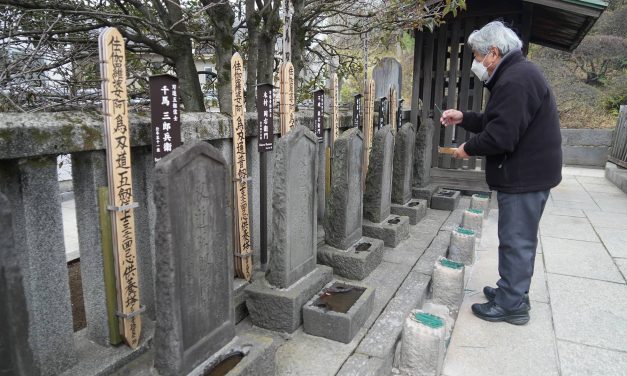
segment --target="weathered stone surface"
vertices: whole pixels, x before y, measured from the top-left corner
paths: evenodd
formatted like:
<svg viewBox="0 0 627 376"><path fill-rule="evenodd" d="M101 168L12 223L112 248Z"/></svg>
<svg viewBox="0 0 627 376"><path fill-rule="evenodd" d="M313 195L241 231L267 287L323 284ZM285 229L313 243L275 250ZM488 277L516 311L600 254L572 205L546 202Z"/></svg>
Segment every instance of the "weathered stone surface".
<svg viewBox="0 0 627 376"><path fill-rule="evenodd" d="M488 194L473 194L471 198L470 207L472 209L478 209L483 210L484 216L486 218L488 217L490 208L490 195Z"/></svg>
<svg viewBox="0 0 627 376"><path fill-rule="evenodd" d="M246 333L235 338L222 349L219 353L215 354L187 375L188 376L202 376L210 373L213 367L219 363L230 354L237 352L241 352L245 354L243 358L233 369L228 372L228 376L266 376L275 374L275 351L272 338L248 333Z"/></svg>
<svg viewBox="0 0 627 376"><path fill-rule="evenodd" d="M430 174L432 157L433 137L434 129L435 127L432 119L428 119L425 124L421 124L417 132L415 147L414 167L413 178L413 185L417 187L422 187L430 183ZM424 197L419 197L413 196L417 198L422 198Z"/></svg>
<svg viewBox="0 0 627 376"><path fill-rule="evenodd" d="M607 147L611 146L613 140L614 130L612 129L568 129L564 128L561 129L562 141L562 145L577 146L588 146Z"/></svg>
<svg viewBox="0 0 627 376"><path fill-rule="evenodd" d="M609 150L609 146L578 146L562 145L563 157L563 163L566 165L591 166L605 166L607 159Z"/></svg>
<svg viewBox="0 0 627 376"><path fill-rule="evenodd" d="M273 211L273 236L270 253L269 269L266 274L266 278L269 283L281 288L286 288L313 270L316 264L317 228L317 208L316 187L318 158L317 153L318 141L316 136L304 126L296 126L289 133L278 140L275 144L275 154L273 199L272 203Z"/></svg>
<svg viewBox="0 0 627 376"><path fill-rule="evenodd" d="M409 237L409 218L405 216L390 215L390 216L386 218L380 223L374 223L364 219L362 227L364 236L370 237L383 240L384 244L389 247L395 247L402 241Z"/></svg>
<svg viewBox="0 0 627 376"><path fill-rule="evenodd" d="M16 257L11 263L19 266L28 314L28 331L19 334L26 336L33 355L33 369L40 371L42 375L57 375L71 367L76 361L75 345L73 341L72 316L66 259L65 255L60 195L57 177L57 163L56 156L46 156L38 158L13 160L0 160L0 190L8 199L12 208L13 232ZM2 229L3 238L7 230Z"/></svg>
<svg viewBox="0 0 627 376"><path fill-rule="evenodd" d="M427 207L430 207L431 199L433 195L439 188L438 184L428 184L422 187L413 186L412 191L412 197L416 199L423 199L427 201Z"/></svg>
<svg viewBox="0 0 627 376"><path fill-rule="evenodd" d="M461 224L462 224L462 227L473 230L477 237L481 237L484 217L482 210L478 209L470 209L464 211Z"/></svg>
<svg viewBox="0 0 627 376"><path fill-rule="evenodd" d="M343 133L335 142L330 195L324 221L325 237L327 244L339 249L347 249L361 238L362 234L362 191L361 187L362 175L362 158L363 140L361 132L356 128L351 128Z"/></svg>
<svg viewBox="0 0 627 376"><path fill-rule="evenodd" d="M354 337L361 328L372 311L375 293L375 289L371 287L350 283L341 284L351 287L364 288L363 293L346 313L338 312L315 306L315 301L325 292L323 290L306 303L303 309L304 331L311 335L322 337L336 341L346 343L351 342ZM325 289L330 287L334 282L325 285Z"/></svg>
<svg viewBox="0 0 627 376"><path fill-rule="evenodd" d="M396 135L394 153L393 172L392 195L391 199L392 203L402 205L407 203L412 198L412 188L413 180L412 178L416 135L414 127L411 123L405 123L399 130Z"/></svg>
<svg viewBox="0 0 627 376"><path fill-rule="evenodd" d="M18 260L18 256L15 247L13 235L13 223L9 201L4 195L0 194L0 232L4 235L0 236L0 302L0 314L3 318L0 322L0 363L3 367L0 371L3 375L25 375L38 374L34 367L32 351L28 343L29 332L27 304L24 288L24 280Z"/></svg>
<svg viewBox="0 0 627 376"><path fill-rule="evenodd" d="M232 196L230 168L217 150L208 143L186 143L158 162L155 169L155 200L157 211L157 223L155 227L156 242L157 296L156 302L157 314L155 337L155 367L161 375L177 375L189 372L234 338L233 281Z"/></svg>
<svg viewBox="0 0 627 376"><path fill-rule="evenodd" d="M318 262L321 264L331 266L335 274L353 280L361 280L368 276L381 262L383 258L384 244L382 240L367 237L363 237L347 250L341 250L325 244L318 248ZM365 251L358 251L354 248L363 243L367 243L371 246Z"/></svg>
<svg viewBox="0 0 627 376"><path fill-rule="evenodd" d="M605 166L605 177L613 183L620 189L627 194L627 170L619 167L615 163L607 162Z"/></svg>
<svg viewBox="0 0 627 376"><path fill-rule="evenodd" d="M445 189L440 189L435 193L434 193L431 199L431 209L444 210L454 211L459 201L461 196L461 192Z"/></svg>
<svg viewBox="0 0 627 376"><path fill-rule="evenodd" d="M476 236L474 231L462 228L460 228L451 232L451 238L448 253L448 258L453 261L462 263L468 266L474 264L475 258L475 242Z"/></svg>
<svg viewBox="0 0 627 376"><path fill-rule="evenodd" d="M364 354L355 353L349 357L337 374L337 376L378 376L387 374L385 361L383 359L369 356Z"/></svg>
<svg viewBox="0 0 627 376"><path fill-rule="evenodd" d="M391 205L391 214L399 216L407 216L411 225L416 225L421 219L425 217L427 208L427 200L409 199L411 200L404 205L394 204Z"/></svg>
<svg viewBox="0 0 627 376"><path fill-rule="evenodd" d="M333 278L333 270L327 266L319 265L308 275L285 289L280 289L270 285L264 277L257 279L246 288L247 298L247 307L249 311L251 320L254 325L267 329L292 333L302 324L302 306L326 284Z"/></svg>
<svg viewBox="0 0 627 376"><path fill-rule="evenodd" d="M376 132L374 136L372 149L370 156L363 200L363 210L364 218L375 223L380 223L390 215L390 211L392 187L393 155L394 151L394 138L391 131L390 125L383 127Z"/></svg>
<svg viewBox="0 0 627 376"><path fill-rule="evenodd" d="M375 82L375 98L385 97L389 97L389 90L391 85L395 88L397 93L402 93L402 66L395 58L385 57L373 68L373 79Z"/></svg>

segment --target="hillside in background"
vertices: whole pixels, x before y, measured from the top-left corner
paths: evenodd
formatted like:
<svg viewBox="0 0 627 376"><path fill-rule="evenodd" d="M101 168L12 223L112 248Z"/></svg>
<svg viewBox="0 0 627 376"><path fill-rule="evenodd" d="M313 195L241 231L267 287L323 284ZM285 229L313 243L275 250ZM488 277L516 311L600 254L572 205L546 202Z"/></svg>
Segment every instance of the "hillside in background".
<svg viewBox="0 0 627 376"><path fill-rule="evenodd" d="M613 0L594 26L578 47L571 54L532 44L528 57L542 68L553 89L559 109L562 128L615 128L620 104L627 104L627 0Z"/></svg>

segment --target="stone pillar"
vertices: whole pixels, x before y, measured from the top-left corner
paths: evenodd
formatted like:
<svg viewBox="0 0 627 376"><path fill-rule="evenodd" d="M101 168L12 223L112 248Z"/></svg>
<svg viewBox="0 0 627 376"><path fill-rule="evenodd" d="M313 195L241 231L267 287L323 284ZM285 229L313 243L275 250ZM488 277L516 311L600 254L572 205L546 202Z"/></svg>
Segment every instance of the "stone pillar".
<svg viewBox="0 0 627 376"><path fill-rule="evenodd" d="M16 262L22 271L24 291L28 313L28 343L33 353L33 367L41 370L42 375L56 375L71 367L77 361L73 337L72 318L67 267L65 255L60 195L57 178L56 156L45 156L35 158L0 161L0 191L5 194L11 203L14 215L13 224L15 247L17 255Z"/></svg>
<svg viewBox="0 0 627 376"><path fill-rule="evenodd" d="M107 185L106 155L104 150L89 152L72 153L72 167L73 183L76 211L76 220L79 239L80 261L80 267L87 326L87 335L90 340L101 345L106 346L109 342L109 336L104 279L101 231L99 219L98 188Z"/></svg>
<svg viewBox="0 0 627 376"><path fill-rule="evenodd" d="M401 205L405 204L411 199L412 193L412 178L414 154L416 135L414 126L410 123L405 123L397 132L394 150L392 193L392 202Z"/></svg>
<svg viewBox="0 0 627 376"><path fill-rule="evenodd" d="M0 236L0 302L0 317L4 318L0 322L0 353L1 375L36 375L40 372L34 368L33 355L28 343L29 334L28 313L25 292L24 280L15 247L13 233L13 223L10 203L4 195L0 194L0 232L4 235Z"/></svg>
<svg viewBox="0 0 627 376"><path fill-rule="evenodd" d="M373 145L369 163L363 200L363 210L364 218L374 223L379 223L385 220L390 214L392 187L393 154L394 150L394 137L392 134L390 125L386 125L375 133L373 141ZM351 190L355 187L347 187Z"/></svg>
<svg viewBox="0 0 627 376"><path fill-rule="evenodd" d="M420 126L416 136L413 181L414 186L418 187L422 187L430 183L430 173L432 158L434 123L432 119L428 119L425 123Z"/></svg>

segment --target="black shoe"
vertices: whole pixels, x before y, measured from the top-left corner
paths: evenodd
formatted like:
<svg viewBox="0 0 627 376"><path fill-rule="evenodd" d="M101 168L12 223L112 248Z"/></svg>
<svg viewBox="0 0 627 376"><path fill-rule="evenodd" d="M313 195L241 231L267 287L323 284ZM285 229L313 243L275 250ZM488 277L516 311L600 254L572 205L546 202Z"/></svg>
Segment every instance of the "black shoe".
<svg viewBox="0 0 627 376"><path fill-rule="evenodd" d="M483 292L488 301L493 302L495 298L496 294L496 288L491 287L489 286L485 286L483 290ZM531 307L528 294L523 295L523 303L526 304L530 311Z"/></svg>
<svg viewBox="0 0 627 376"><path fill-rule="evenodd" d="M527 307L522 307L518 309L510 311L507 311L492 301L481 304L473 304L471 308L474 314L481 319L492 322L504 321L516 325L523 325L527 323L530 318Z"/></svg>

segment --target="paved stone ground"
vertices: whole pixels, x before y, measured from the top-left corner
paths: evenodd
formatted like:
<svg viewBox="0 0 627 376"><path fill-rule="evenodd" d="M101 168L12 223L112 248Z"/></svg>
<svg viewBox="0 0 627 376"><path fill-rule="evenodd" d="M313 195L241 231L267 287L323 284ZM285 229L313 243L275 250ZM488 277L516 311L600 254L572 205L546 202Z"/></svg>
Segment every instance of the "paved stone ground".
<svg viewBox="0 0 627 376"><path fill-rule="evenodd" d="M443 374L447 376L534 375L597 375L602 376L627 375L627 200L627 196L604 177L604 169L563 168L564 180L552 192L540 225L540 242L530 294L532 308L530 322L524 326L516 326L505 323L490 323L476 318L469 309L473 303L486 301L481 291L484 285L495 285L497 278L498 249L497 228L498 210L492 210L484 226L484 234L478 249L477 261L472 269L465 296L447 353Z"/></svg>

